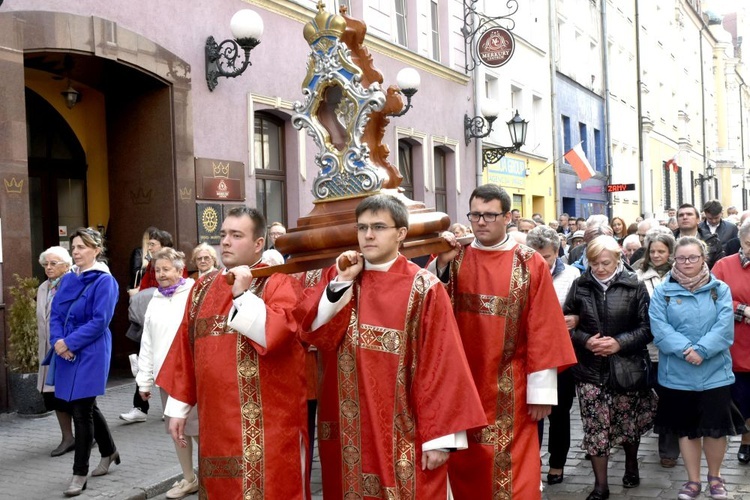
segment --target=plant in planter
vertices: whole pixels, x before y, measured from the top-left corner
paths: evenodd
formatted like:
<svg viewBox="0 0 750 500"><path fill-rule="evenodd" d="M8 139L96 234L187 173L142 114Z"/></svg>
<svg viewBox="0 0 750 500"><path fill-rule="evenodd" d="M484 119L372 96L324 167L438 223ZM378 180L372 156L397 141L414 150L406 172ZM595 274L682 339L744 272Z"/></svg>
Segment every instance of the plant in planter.
<svg viewBox="0 0 750 500"><path fill-rule="evenodd" d="M8 325L10 332L9 339L10 349L8 355L8 365L10 369L10 392L14 405L19 413L26 414L41 413L45 411L42 396L37 390L38 350L38 337L36 319L36 293L40 281L34 277L21 278L18 274L14 274L16 285L8 288L13 301L8 310Z"/></svg>

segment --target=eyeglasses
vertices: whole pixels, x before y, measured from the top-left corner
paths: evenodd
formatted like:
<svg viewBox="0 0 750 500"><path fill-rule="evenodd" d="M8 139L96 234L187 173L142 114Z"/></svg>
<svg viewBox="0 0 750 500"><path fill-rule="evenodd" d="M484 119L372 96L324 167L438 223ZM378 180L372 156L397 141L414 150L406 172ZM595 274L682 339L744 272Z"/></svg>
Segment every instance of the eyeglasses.
<svg viewBox="0 0 750 500"><path fill-rule="evenodd" d="M59 265L64 264L64 262L58 261L49 261L45 263L40 264L44 267L55 267Z"/></svg>
<svg viewBox="0 0 750 500"><path fill-rule="evenodd" d="M502 213L498 213L488 212L484 213L476 212L467 212L467 218L472 222L479 222L483 218L486 223L496 222L497 217L503 215Z"/></svg>
<svg viewBox="0 0 750 500"><path fill-rule="evenodd" d="M272 237L278 237L283 235L287 233L269 233L269 236Z"/></svg>
<svg viewBox="0 0 750 500"><path fill-rule="evenodd" d="M364 224L356 224L357 232L362 233L367 233L370 229L375 233L381 233L389 229L395 228L398 226L389 226L385 224L378 223L376 224L370 224L372 225Z"/></svg>
<svg viewBox="0 0 750 500"><path fill-rule="evenodd" d="M212 261L212 257L210 256L202 256L200 257L196 257L196 262L211 261Z"/></svg>
<svg viewBox="0 0 750 500"><path fill-rule="evenodd" d="M686 256L681 256L675 257L675 261L678 263L683 264L686 262L695 263L699 261L702 257L701 255L691 255L691 256L684 257Z"/></svg>

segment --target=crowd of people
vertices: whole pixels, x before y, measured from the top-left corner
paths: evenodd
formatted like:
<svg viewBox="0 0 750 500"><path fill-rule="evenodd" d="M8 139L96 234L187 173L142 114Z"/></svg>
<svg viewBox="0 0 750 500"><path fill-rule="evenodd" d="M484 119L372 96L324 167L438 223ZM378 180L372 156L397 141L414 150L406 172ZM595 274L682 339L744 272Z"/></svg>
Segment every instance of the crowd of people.
<svg viewBox="0 0 750 500"><path fill-rule="evenodd" d="M750 212L724 217L722 205L712 200L699 209L685 203L663 219L627 220L599 215L575 219L566 214L545 224L540 213L525 219L502 187L484 184L471 193L467 225L456 222L443 235L447 247L423 268L398 253L409 227L407 206L389 194L365 198L355 210L359 249L342 253L331 268L294 275L261 272L264 267L283 263L285 257L272 247L287 230L248 207L233 208L222 223L220 256L210 244L197 245L187 261L167 232L151 226L132 255L128 337L136 343L132 364L136 385L132 409L119 417L129 423L146 422L151 397L158 386L165 424L184 475L166 495L177 499L201 490L209 498L310 498L309 475L316 413L324 497L453 498L541 498L540 450L545 419L549 419L547 485L563 483L570 445L570 409L577 398L583 430L582 448L590 460L595 482L586 500L609 498L608 461L614 447L625 452L624 488L640 486L638 455L641 436L653 429L659 436L660 465L671 469L682 458L687 476L677 498L695 499L704 491L700 465L704 455L708 467L704 489L714 499L728 498L721 472L729 435L743 435L736 459L750 464L750 279ZM54 246L39 256L48 278L38 290L40 390L59 423L62 438L52 457L75 451L73 477L63 494L74 497L87 488L91 447L95 440L102 458L90 475L103 476L121 459L95 397L104 394L112 348L111 322L119 287L105 264L103 235L87 227L72 233L71 252ZM197 445L201 464L194 474L193 442Z"/></svg>

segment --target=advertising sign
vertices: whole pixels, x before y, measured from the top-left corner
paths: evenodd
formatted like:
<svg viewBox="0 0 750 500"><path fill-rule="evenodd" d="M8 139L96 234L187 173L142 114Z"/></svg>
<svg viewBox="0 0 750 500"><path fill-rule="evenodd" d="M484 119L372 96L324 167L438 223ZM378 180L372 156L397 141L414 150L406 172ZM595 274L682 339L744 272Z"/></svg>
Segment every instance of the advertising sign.
<svg viewBox="0 0 750 500"><path fill-rule="evenodd" d="M497 27L487 30L480 38L477 45L477 51L480 61L485 65L492 68L500 67L507 63L512 57L515 49L515 42L512 33L504 28Z"/></svg>

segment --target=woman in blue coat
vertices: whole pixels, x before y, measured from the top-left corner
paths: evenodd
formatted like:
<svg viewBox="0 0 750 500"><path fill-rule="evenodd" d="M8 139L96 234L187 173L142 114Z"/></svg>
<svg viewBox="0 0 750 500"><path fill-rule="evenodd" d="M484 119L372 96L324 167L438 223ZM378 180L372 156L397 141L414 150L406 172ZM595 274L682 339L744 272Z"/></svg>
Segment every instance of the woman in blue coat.
<svg viewBox="0 0 750 500"><path fill-rule="evenodd" d="M109 326L118 297L118 285L101 259L104 249L101 233L90 228L78 228L71 236L71 252L75 266L74 272L63 277L51 309L50 320L50 344L54 346L57 357L54 362L55 396L70 403L75 431L75 450L73 476L69 488L63 492L67 496L77 496L85 489L92 443L95 438L102 456L99 466L92 472L92 477L107 474L111 462L119 463L120 459L105 419L96 404L96 396L104 395L110 364L112 341Z"/></svg>
<svg viewBox="0 0 750 500"><path fill-rule="evenodd" d="M732 298L728 286L711 275L706 262L706 248L703 242L694 237L682 237L676 243L673 269L654 290L649 311L654 342L659 350L658 381L663 390L660 396L655 425L656 432L671 432L679 436L679 447L689 477L677 497L686 500L699 497L701 491L700 472L701 450L705 455L708 467L707 486L712 499L727 499L727 493L719 471L726 451L726 436L741 434L745 428L743 418L732 402L730 388L734 380L730 350L734 337Z"/></svg>

